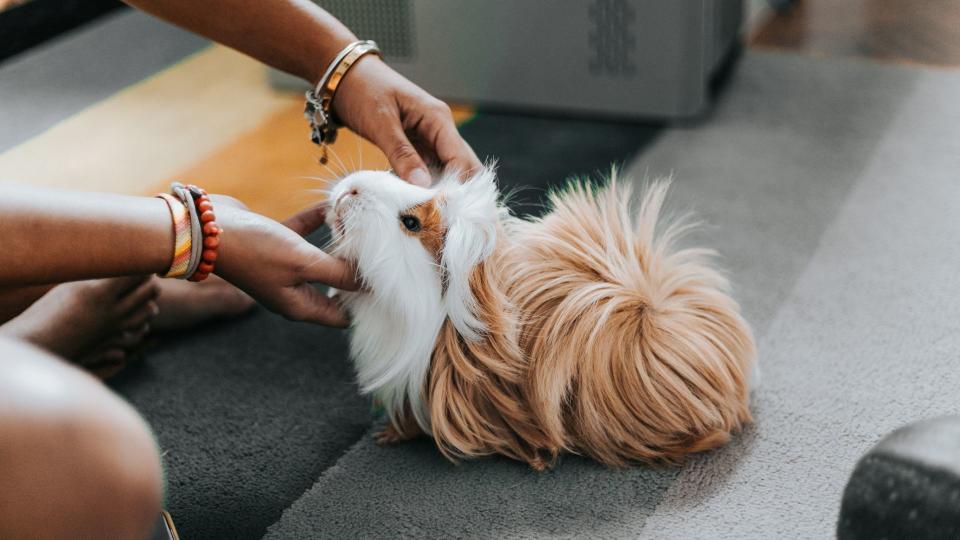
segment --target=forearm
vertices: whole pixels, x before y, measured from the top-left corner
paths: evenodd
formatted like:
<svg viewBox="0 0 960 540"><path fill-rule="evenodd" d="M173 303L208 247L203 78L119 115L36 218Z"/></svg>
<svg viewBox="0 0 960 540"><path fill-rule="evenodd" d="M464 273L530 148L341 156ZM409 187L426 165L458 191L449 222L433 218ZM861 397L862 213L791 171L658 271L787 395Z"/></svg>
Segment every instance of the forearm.
<svg viewBox="0 0 960 540"><path fill-rule="evenodd" d="M33 188L0 183L0 287L49 283L132 274L147 274L166 271L172 258L173 240L172 220L167 206L163 199Z"/></svg>
<svg viewBox="0 0 960 540"><path fill-rule="evenodd" d="M318 82L327 65L344 46L356 38L349 30L332 16L308 0L124 0L130 4L175 24L247 54L265 63L314 83Z"/></svg>

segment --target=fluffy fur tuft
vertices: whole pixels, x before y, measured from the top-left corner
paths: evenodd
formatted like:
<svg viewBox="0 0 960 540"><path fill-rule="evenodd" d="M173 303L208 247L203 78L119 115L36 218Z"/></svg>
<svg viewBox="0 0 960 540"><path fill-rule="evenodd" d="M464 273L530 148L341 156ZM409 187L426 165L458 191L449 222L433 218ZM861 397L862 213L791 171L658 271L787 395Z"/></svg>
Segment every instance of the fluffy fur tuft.
<svg viewBox="0 0 960 540"><path fill-rule="evenodd" d="M507 291L522 315L520 343L529 360L524 392L538 422L553 441L562 442L563 449L584 453L608 465L622 466L634 461L678 461L687 454L706 450L722 444L751 417L748 407L748 378L755 353L751 334L728 290L727 280L709 264L713 251L695 248L678 249L674 244L691 226L681 221L665 224L660 216L669 183L660 181L648 187L635 214L631 212L631 185L619 183L615 170L605 188L597 189L578 181L551 196L551 212L544 218L522 227L505 259L504 272L514 276Z"/></svg>
<svg viewBox="0 0 960 540"><path fill-rule="evenodd" d="M752 418L748 407L749 381L755 354L752 336L728 290L727 280L710 265L712 251L674 245L691 226L681 221L666 224L660 215L668 185L665 181L651 185L634 208L629 183L620 184L615 171L604 188L577 181L550 196L551 210L544 218L526 221L511 217L497 202L494 175L489 169L462 184L451 178L388 207L395 215L381 212L384 223L432 207L442 216L435 230L414 234L376 229L392 246L380 245L378 255L362 253L374 230L352 215L358 228L348 231L333 223L339 253L353 256L370 291L345 297L354 319L352 350L362 388L378 395L391 413L391 425L381 437L388 442L430 432L442 452L451 459L499 453L544 469L563 451L582 453L613 467L639 462L679 462L685 455L718 447ZM378 277L378 267L365 261L385 262L389 255L426 276L402 275L406 286ZM388 196L351 176L340 183L333 195L364 185L377 205ZM395 177L377 172L383 185L405 192ZM338 197L334 216L356 213L343 211ZM438 235L443 241L438 253L432 248Z"/></svg>

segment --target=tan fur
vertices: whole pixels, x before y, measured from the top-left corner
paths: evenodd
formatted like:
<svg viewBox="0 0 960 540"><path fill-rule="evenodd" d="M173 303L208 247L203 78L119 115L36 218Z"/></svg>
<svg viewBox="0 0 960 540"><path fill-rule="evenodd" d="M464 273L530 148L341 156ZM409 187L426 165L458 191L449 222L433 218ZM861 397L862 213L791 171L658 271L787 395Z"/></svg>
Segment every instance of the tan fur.
<svg viewBox="0 0 960 540"><path fill-rule="evenodd" d="M438 201L432 199L413 207L406 211L403 215L409 215L419 218L421 225L421 230L417 232L408 231L402 224L398 224L405 234L418 238L426 250L433 255L434 259L439 261L445 234L445 229L442 222L442 216L438 207Z"/></svg>
<svg viewBox="0 0 960 540"><path fill-rule="evenodd" d="M552 210L543 220L509 223L510 235L501 234L495 254L475 269L470 281L488 331L480 342L467 342L447 322L438 338L425 391L433 435L442 453L451 459L499 453L528 463L537 470L550 465L561 451L580 452L612 467L635 463L679 463L686 455L718 447L752 418L748 405L748 376L755 354L751 332L727 292L727 281L709 265L709 250L674 248L673 243L688 227L681 224L658 230L657 223L667 184L655 184L645 194L635 220L631 215L629 186L618 186L614 177L606 189L595 191L581 183L551 197Z"/></svg>
<svg viewBox="0 0 960 540"><path fill-rule="evenodd" d="M546 436L527 405L523 387L527 373L524 355L518 346L516 313L504 293L501 281L505 276L492 268L498 268L494 259L477 266L471 278L471 286L481 311L480 317L487 325L488 331L484 340L474 342L462 340L449 320L443 325L433 357L427 389L432 431L440 449L448 458L471 457L496 453L527 462L540 470L557 455L559 448Z"/></svg>

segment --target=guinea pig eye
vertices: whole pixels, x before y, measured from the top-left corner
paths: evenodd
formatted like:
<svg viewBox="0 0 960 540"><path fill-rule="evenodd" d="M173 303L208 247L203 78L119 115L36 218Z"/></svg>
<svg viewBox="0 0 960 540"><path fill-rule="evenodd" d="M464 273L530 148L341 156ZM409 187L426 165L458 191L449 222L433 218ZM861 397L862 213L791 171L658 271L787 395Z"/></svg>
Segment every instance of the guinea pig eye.
<svg viewBox="0 0 960 540"><path fill-rule="evenodd" d="M405 215L400 217L402 223L406 229L412 232L419 232L421 229L421 223L417 217L408 215Z"/></svg>

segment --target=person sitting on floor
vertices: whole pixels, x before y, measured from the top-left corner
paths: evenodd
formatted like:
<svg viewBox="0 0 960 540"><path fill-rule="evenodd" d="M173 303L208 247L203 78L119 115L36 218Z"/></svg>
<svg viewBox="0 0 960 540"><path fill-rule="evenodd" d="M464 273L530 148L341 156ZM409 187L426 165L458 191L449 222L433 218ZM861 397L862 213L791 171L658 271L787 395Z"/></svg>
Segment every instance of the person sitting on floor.
<svg viewBox="0 0 960 540"><path fill-rule="evenodd" d="M163 489L159 453L152 433L137 412L76 364L112 369L136 349L149 329L244 312L253 300L292 319L336 326L348 324L339 306L312 286L316 282L348 290L358 288L353 269L301 238L323 224L324 206L314 207L281 224L247 210L235 200L181 190L167 199L60 191L0 184L0 322L10 321L0 327L0 470L5 472L0 498L0 538L144 538L157 518ZM458 133L449 108L369 54L359 58L343 78L331 107L340 122L383 149L395 173L411 182L425 186L431 181L424 159L466 173L480 166L478 158ZM176 0L133 0L129 3L316 84L344 48L356 43L356 37L334 18L307 0L213 0L201 3ZM188 276L207 280L203 284L156 279L153 274Z"/></svg>

